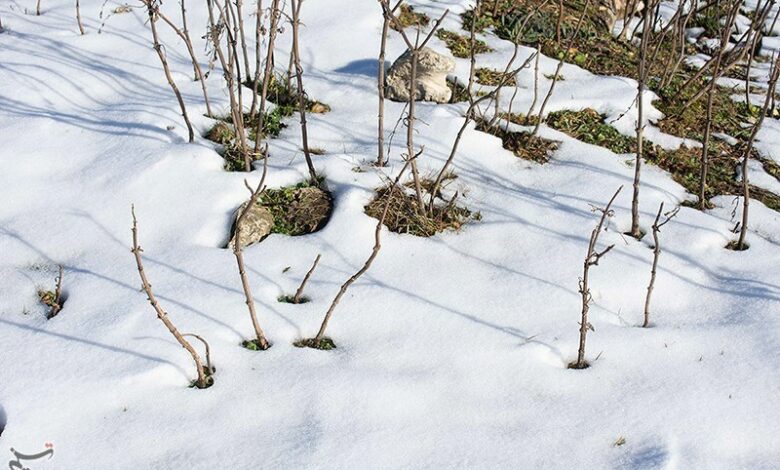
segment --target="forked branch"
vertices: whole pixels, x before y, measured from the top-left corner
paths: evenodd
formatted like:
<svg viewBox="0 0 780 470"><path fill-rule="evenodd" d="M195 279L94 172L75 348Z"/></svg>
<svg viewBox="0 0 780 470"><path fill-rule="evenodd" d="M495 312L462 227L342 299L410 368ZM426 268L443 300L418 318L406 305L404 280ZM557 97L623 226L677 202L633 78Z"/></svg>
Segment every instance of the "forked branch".
<svg viewBox="0 0 780 470"><path fill-rule="evenodd" d="M132 219L132 235L133 247L131 251L134 255L142 286L150 303L160 319L179 344L190 354L195 364L198 378L195 383L196 388L206 388L213 383L213 378L210 371L206 373L199 355L193 347L183 336L175 326L168 316L167 312L161 307L154 294L145 272L141 255L142 249L139 244L138 235L137 221L134 207L131 207Z"/></svg>

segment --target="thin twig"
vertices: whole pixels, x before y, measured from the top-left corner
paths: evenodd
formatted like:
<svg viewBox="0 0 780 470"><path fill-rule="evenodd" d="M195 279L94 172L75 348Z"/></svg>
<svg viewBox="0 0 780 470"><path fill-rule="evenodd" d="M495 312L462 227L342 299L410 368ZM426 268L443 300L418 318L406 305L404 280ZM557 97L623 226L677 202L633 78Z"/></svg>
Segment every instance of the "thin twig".
<svg viewBox="0 0 780 470"><path fill-rule="evenodd" d="M307 283L314 271L317 266L322 255L318 254L314 261L314 262L310 269L305 276L295 294L293 298L293 303L297 304L301 302L301 298Z"/></svg>

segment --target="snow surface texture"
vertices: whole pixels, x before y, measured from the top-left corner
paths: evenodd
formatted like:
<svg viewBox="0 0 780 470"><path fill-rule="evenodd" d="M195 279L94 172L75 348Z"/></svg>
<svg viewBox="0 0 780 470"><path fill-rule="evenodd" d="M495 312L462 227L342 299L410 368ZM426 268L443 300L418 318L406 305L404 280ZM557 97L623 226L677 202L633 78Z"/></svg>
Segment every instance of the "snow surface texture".
<svg viewBox="0 0 780 470"><path fill-rule="evenodd" d="M715 199L719 207L706 213L684 208L660 233L663 250L653 304L653 328L639 328L652 254L650 236L639 242L620 234L629 228L632 157L581 143L544 126L541 135L563 141L549 163L542 166L517 159L494 137L468 129L454 164L462 203L482 214L482 221L426 239L383 231L383 248L372 268L343 298L328 329L339 348L331 352L293 348L292 341L313 335L339 285L360 267L371 250L375 221L362 213L376 186L399 169L403 139L396 135L386 173L369 166L376 153L376 65L382 17L374 0L305 1L301 42L308 95L332 106L332 113L309 116L311 145L328 151L314 160L335 196L334 216L322 231L303 237L272 236L246 250L245 257L261 320L274 347L255 353L238 345L253 335L232 253L223 249L233 210L247 197L243 173L226 173L213 144L202 138L186 144L186 130L153 48L144 9L106 16L120 3L83 0L80 7L88 34L79 36L71 1L42 0L42 16L35 16L33 2L2 1L0 15L6 31L0 35L0 424L0 465L13 448L34 454L53 442L53 459L34 462L34 469L379 468L572 468L768 469L780 466L780 367L779 214L752 202L748 252L724 250L741 209L730 196ZM546 111L594 107L628 135L635 128L634 81L619 77L600 77L568 64ZM217 370L215 386L202 391L186 387L195 376L190 359L159 323L142 292L130 250L130 203L136 205L147 272L161 303L181 329L207 337ZM603 205L620 185L625 185L602 243L616 246L591 272L592 303L587 371L565 368L576 357L580 299L577 288L589 235L598 218L590 205ZM423 175L441 167L460 124L464 106L419 103L417 144L426 147L419 161ZM299 182L307 174L294 117L279 139L270 140L269 188ZM211 126L185 50L171 30L159 26L176 79L200 134ZM662 170L645 166L640 203L643 229L648 230L661 201L670 209L690 196ZM48 322L35 291L53 287L57 264L64 265L65 309ZM433 18L452 8L443 27L458 32L465 0L415 3ZM276 297L293 292L318 252L324 256L305 293L313 300L303 306L278 303ZM190 2L187 20L199 55L204 58L205 7ZM503 68L513 46L485 34L494 52L479 56L479 66ZM516 110L527 110L532 98L533 70L519 72ZM215 69L207 82L217 110L228 110L220 73ZM757 147L768 154L780 139L778 123L769 119ZM392 31L387 56L391 61L405 50L402 39ZM404 108L402 103L386 103L388 133ZM280 38L279 64L287 64L290 28ZM468 61L457 58L456 76L468 77ZM553 74L557 61L543 57L542 74ZM650 126L646 135L661 144L664 136ZM165 2L169 16L178 18L178 4ZM429 46L448 54L442 42L433 38ZM664 145L679 146L679 140L667 135ZM658 118L646 95L649 119ZM518 64L533 52L522 47Z"/></svg>

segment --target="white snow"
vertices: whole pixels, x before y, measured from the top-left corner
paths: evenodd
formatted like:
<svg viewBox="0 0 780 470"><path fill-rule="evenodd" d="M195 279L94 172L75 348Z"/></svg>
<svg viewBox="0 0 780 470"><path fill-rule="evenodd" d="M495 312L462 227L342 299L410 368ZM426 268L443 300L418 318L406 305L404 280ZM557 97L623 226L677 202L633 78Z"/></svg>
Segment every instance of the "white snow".
<svg viewBox="0 0 780 470"><path fill-rule="evenodd" d="M717 208L705 213L685 207L660 233L662 251L652 307L652 329L639 328L652 257L652 236L637 241L620 233L629 230L633 157L582 143L544 126L541 135L563 142L546 166L519 160L493 137L468 128L454 164L461 201L483 219L427 239L382 231L383 247L375 263L339 303L328 332L339 347L331 352L294 348L291 342L314 334L339 285L361 266L371 250L375 220L362 213L376 186L399 169L404 137L396 133L386 172L369 166L376 153L376 68L382 15L374 1L303 2L301 40L307 94L333 107L331 113L309 116L311 145L328 151L314 160L336 198L332 218L323 230L303 237L273 235L244 254L261 322L274 346L266 352L249 352L238 345L253 334L233 256L224 246L233 211L248 196L242 180L257 183L261 173L226 173L212 143L200 137L190 145L175 99L160 68L143 8L105 18L118 2L92 0L80 2L87 35L79 36L71 2L42 0L43 15L35 17L33 3L1 2L0 67L0 425L0 464L11 458L10 447L33 454L53 442L53 458L28 463L34 469L377 468L588 468L773 469L780 463L780 367L779 214L751 200L750 250L726 251L742 206L729 197L716 198ZM595 108L628 136L636 126L634 80L594 75L568 64L546 110ZM186 387L195 375L190 359L160 324L142 292L130 249L130 206L135 203L147 272L161 303L181 330L208 338L216 370L214 386L203 391ZM591 272L593 332L588 337L589 370L576 371L565 368L576 357L580 300L578 282L596 212L622 184L613 218L599 246L616 245ZM462 120L463 104L417 106L421 173L430 174L442 166ZM270 141L269 188L299 182L306 175L296 118L289 118L281 137ZM692 197L661 168L644 166L640 203L643 230L648 231L661 201L668 210ZM211 126L183 44L161 24L165 50L199 133ZM35 291L52 288L58 264L64 265L65 308L48 322ZM306 291L312 302L301 305L278 303L276 297L293 292L318 252L323 258ZM434 18L451 6L445 27L458 32L465 0L414 3ZM203 3L189 2L188 24L204 64L206 12ZM479 57L479 65L503 69L513 46L490 34L482 36L496 51ZM532 102L532 68L520 72L514 109L525 112ZM768 120L756 146L769 155L780 137L776 120ZM219 69L207 81L216 109L229 109ZM290 27L279 37L278 65L287 66ZM387 57L391 61L406 49L399 35L390 33ZM386 102L388 134L403 111L403 104ZM666 146L680 145L650 125L647 136ZM541 74L553 74L558 60L542 57ZM468 77L468 60L457 59L457 77ZM649 122L661 117L646 95ZM163 8L178 20L178 4L168 1ZM518 65L534 51L521 47ZM540 76L542 98L551 82ZM447 52L436 39L430 46Z"/></svg>

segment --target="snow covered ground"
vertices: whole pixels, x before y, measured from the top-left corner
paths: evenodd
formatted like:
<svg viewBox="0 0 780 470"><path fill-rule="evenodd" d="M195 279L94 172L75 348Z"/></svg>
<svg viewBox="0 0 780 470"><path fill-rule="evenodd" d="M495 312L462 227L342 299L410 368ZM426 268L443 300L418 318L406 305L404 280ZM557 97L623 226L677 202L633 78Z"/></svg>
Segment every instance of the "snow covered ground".
<svg viewBox="0 0 780 470"><path fill-rule="evenodd" d="M750 249L741 253L724 249L742 209L731 196L717 198L718 207L705 213L685 207L661 232L662 252L653 305L652 329L639 328L652 255L650 236L638 241L620 234L629 229L633 157L586 144L543 126L541 135L563 142L545 166L518 159L494 137L468 129L454 165L462 203L483 216L460 230L425 239L383 231L383 248L370 271L355 284L336 310L328 332L339 347L329 352L292 347L293 340L313 335L340 284L360 267L372 248L375 221L362 212L377 186L401 167L402 138L394 138L389 169L376 170L376 65L382 16L374 0L304 1L301 41L308 95L332 106L332 113L310 116L310 143L327 151L314 159L336 199L332 218L323 230L303 237L272 236L244 252L260 319L274 347L264 352L247 351L238 344L253 335L232 253L224 248L233 211L248 196L242 179L257 183L260 173L227 173L213 143L199 137L191 144L154 50L143 8L105 17L121 3L85 0L80 4L87 34L79 35L71 2L42 0L42 16L35 16L32 1L2 0L0 48L0 378L0 465L13 458L9 448L32 454L53 443L53 457L27 463L31 469L372 468L494 468L780 469L780 273L780 216L754 201L751 206ZM147 273L161 302L180 329L207 337L217 371L215 386L202 391L186 387L195 376L190 359L159 323L142 292L130 249L130 204L135 204ZM600 77L568 64L547 110L594 108L614 120L631 107L637 83L622 77ZM593 367L577 372L566 367L576 356L580 300L578 284L589 236L598 217L590 205L602 206L621 184L613 218L600 243L616 246L591 272L592 303L588 355ZM426 147L419 161L423 175L441 167L461 123L464 105L419 104L417 144ZM298 127L292 117L279 139L270 140L269 188L295 183L306 177ZM171 32L161 27L166 52L200 135L211 126L184 47ZM640 205L643 229L648 230L661 201L669 209L692 197L663 170L649 165L644 168ZM58 265L64 266L65 309L50 321L35 292L52 288ZM444 27L458 32L466 0L415 2L433 18L452 8ZM276 298L293 292L318 252L323 258L306 291L313 301L302 305L278 303ZM204 57L205 6L191 1L187 18L199 55ZM484 37L495 51L479 57L479 65L504 68L513 45L490 35ZM533 71L519 73L516 109L527 110L532 98ZM780 123L768 119L758 148L767 155L780 137ZM207 84L219 110L229 109L219 72L213 71ZM399 35L392 32L387 55L391 61L406 49ZM403 111L403 104L387 102L388 132ZM628 112L614 126L631 135L637 114ZM680 142L649 127L649 137L672 147ZM290 28L281 37L280 64L286 64ZM558 61L543 57L542 73L553 74ZM457 77L468 76L468 60L457 59ZM176 2L164 6L178 19ZM449 53L436 38L430 47ZM522 47L518 64L533 51Z"/></svg>

